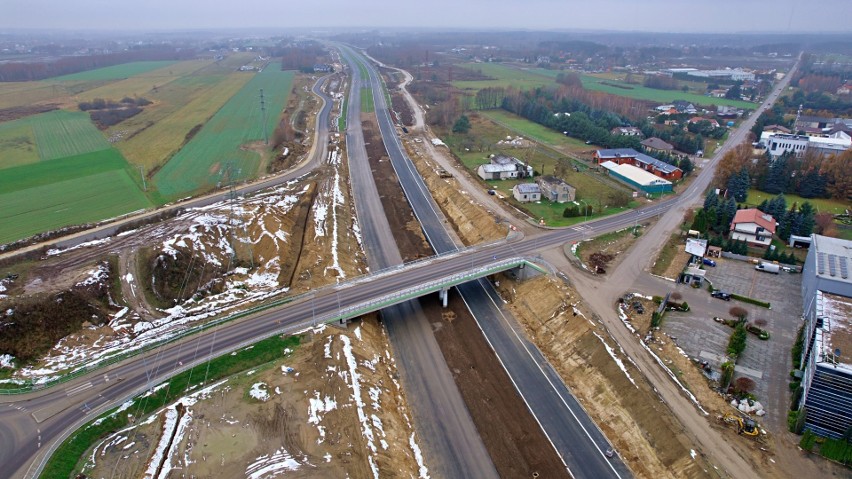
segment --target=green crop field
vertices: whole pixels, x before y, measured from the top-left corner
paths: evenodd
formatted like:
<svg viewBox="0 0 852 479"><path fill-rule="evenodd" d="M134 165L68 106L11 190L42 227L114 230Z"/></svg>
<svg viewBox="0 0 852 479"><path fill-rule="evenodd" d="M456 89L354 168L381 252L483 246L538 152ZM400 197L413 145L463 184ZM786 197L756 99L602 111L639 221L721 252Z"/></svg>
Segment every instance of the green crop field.
<svg viewBox="0 0 852 479"><path fill-rule="evenodd" d="M41 160L50 160L105 149L111 147L103 135L92 123L87 113L58 110L22 119L17 121L30 122L33 126Z"/></svg>
<svg viewBox="0 0 852 479"><path fill-rule="evenodd" d="M754 109L756 104L738 100L713 98L694 93L686 93L681 91L652 89L640 85L630 84L617 80L597 77L589 75L581 75L582 84L586 89L653 102L666 103L676 100L685 100L695 104L706 105L724 105L747 109ZM471 91L476 91L488 87L513 87L521 89L531 89L555 84L555 80L560 71L537 68L524 69L493 63L466 63L459 66L473 70L495 79L493 80L458 81L452 83L459 89ZM613 84L608 85L601 82Z"/></svg>
<svg viewBox="0 0 852 479"><path fill-rule="evenodd" d="M124 97L144 97L150 99L154 93L170 83L191 74L212 64L212 60L191 60L179 62L170 62L165 66L152 70L139 73L116 81L112 81L102 86L88 90L76 96L75 101L90 101L96 98L100 98L117 101Z"/></svg>
<svg viewBox="0 0 852 479"><path fill-rule="evenodd" d="M158 190L158 201L166 202L193 194L214 187L221 180L229 163L239 172L235 177L239 179L251 178L258 173L261 162L260 154L241 147L264 138L264 128L270 135L279 121L279 113L285 105L291 89L294 72L290 71L283 72L273 65L257 74L212 117L187 145L171 158L154 176L154 183ZM259 89L264 89L267 117L263 125L260 108Z"/></svg>
<svg viewBox="0 0 852 479"><path fill-rule="evenodd" d="M207 73L202 71L171 82L149 98L156 103L145 107L143 112L107 130L108 136L121 135L122 139L115 144L129 162L150 171L163 164L180 149L190 131L198 125L203 125L254 76L243 72L221 73Z"/></svg>
<svg viewBox="0 0 852 479"><path fill-rule="evenodd" d="M0 173L0 221L0 244L17 240L37 233L67 226L100 220L152 206L131 177L126 163L117 150L110 148L94 152L3 169Z"/></svg>
<svg viewBox="0 0 852 479"><path fill-rule="evenodd" d="M50 79L56 81L85 81L114 80L126 78L143 73L162 68L177 62L174 61L143 61L121 64L57 77Z"/></svg>

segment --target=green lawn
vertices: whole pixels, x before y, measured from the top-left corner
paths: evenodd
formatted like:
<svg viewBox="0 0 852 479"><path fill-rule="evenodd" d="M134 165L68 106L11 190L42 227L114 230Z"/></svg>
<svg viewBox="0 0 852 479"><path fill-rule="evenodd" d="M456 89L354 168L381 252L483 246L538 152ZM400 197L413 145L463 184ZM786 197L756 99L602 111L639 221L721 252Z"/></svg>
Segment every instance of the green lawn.
<svg viewBox="0 0 852 479"><path fill-rule="evenodd" d="M270 135L278 123L280 114L286 102L291 88L294 72L280 70L272 66L255 76L211 118L191 141L168 161L155 175L153 180L158 192L157 201L163 203L213 188L221 181L228 164L233 164L236 179L252 178L258 173L261 161L260 154L241 148L245 144L264 140L264 127ZM260 108L259 89L264 91L267 119L263 125Z"/></svg>
<svg viewBox="0 0 852 479"><path fill-rule="evenodd" d="M372 90L367 88L360 89L361 105L361 112L366 113L371 113L375 111L373 95L372 94Z"/></svg>
<svg viewBox="0 0 852 479"><path fill-rule="evenodd" d="M524 71L499 64L493 63L469 63L458 65L471 70L478 71L487 76L494 79L492 80L454 81L453 85L462 90L477 91L484 88L491 87L513 87L526 90L555 84L555 75L551 77L532 72L528 70Z"/></svg>
<svg viewBox="0 0 852 479"><path fill-rule="evenodd" d="M578 139L566 136L559 132L511 113L501 110L486 110L478 113L499 124L505 125L514 131L528 138L553 147L564 147L575 150L586 150L591 147Z"/></svg>
<svg viewBox="0 0 852 479"><path fill-rule="evenodd" d="M844 213L845 209L852 209L852 204L838 200L815 198L808 199L790 194L784 194L788 209L791 207L794 202L800 205L804 202L810 202L819 213L829 212L835 214L839 214ZM765 200L771 200L775 195L759 191L755 189L750 189L745 203L750 206L757 206Z"/></svg>
<svg viewBox="0 0 852 479"><path fill-rule="evenodd" d="M126 78L158 69L176 63L176 61L142 61L122 64L56 77L50 79L57 81L87 81L116 80Z"/></svg>

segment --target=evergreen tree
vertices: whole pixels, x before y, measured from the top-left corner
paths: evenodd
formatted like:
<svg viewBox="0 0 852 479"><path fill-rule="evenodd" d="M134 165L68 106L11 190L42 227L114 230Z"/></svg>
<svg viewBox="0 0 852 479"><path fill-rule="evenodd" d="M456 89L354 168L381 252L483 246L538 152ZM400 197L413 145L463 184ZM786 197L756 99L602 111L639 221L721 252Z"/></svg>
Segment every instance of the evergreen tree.
<svg viewBox="0 0 852 479"><path fill-rule="evenodd" d="M696 213L691 226L691 229L698 231L702 233L706 233L707 229L707 217L705 211L702 209Z"/></svg>
<svg viewBox="0 0 852 479"><path fill-rule="evenodd" d="M718 230L723 234L728 234L730 228L730 224L736 214L737 208L736 201L732 198L727 198L721 208L721 213L718 219Z"/></svg>
<svg viewBox="0 0 852 479"><path fill-rule="evenodd" d="M757 209L761 211L761 212L768 213L768 204L769 204L768 200L764 199L757 208Z"/></svg>
<svg viewBox="0 0 852 479"><path fill-rule="evenodd" d="M782 155L771 162L768 172L764 180L762 190L768 193L776 194L786 192L789 182L790 176L787 170L788 161L791 154L789 152Z"/></svg>
<svg viewBox="0 0 852 479"><path fill-rule="evenodd" d="M683 157L680 161L678 166L684 173L684 175L687 175L694 171L694 166L691 160L687 157Z"/></svg>
<svg viewBox="0 0 852 479"><path fill-rule="evenodd" d="M815 168L803 175L797 190L799 195L805 198L809 198L826 197L826 192L827 180Z"/></svg>
<svg viewBox="0 0 852 479"><path fill-rule="evenodd" d="M733 197L736 201L741 203L746 201L750 184L750 179L747 171L744 166L739 172L731 175L727 183L728 195Z"/></svg>
<svg viewBox="0 0 852 479"><path fill-rule="evenodd" d="M718 196L716 193L715 189L710 189L705 196L703 207L705 211L709 211L709 210L718 206Z"/></svg>
<svg viewBox="0 0 852 479"><path fill-rule="evenodd" d="M804 202L799 209L798 213L798 217L794 227L791 233L800 236L809 236L813 231L815 220L815 212L812 206L809 202Z"/></svg>
<svg viewBox="0 0 852 479"><path fill-rule="evenodd" d="M469 118L465 115L463 115L454 123L452 130L453 133L457 133L466 134L470 130L471 126Z"/></svg>
<svg viewBox="0 0 852 479"><path fill-rule="evenodd" d="M776 219L776 221L780 223L786 211L786 201L783 195L784 194L780 194L770 200L767 208L766 212Z"/></svg>
<svg viewBox="0 0 852 479"><path fill-rule="evenodd" d="M793 225L798 215L794 208L795 206L788 211L782 216L780 221L776 233L781 240L786 242L788 240L792 230Z"/></svg>

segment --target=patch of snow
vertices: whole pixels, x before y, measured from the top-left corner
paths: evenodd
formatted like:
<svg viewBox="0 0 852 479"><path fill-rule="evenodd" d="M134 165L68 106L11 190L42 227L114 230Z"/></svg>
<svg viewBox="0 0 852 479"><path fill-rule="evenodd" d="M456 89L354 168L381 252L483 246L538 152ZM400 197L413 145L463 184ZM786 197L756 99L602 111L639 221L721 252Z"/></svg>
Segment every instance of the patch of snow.
<svg viewBox="0 0 852 479"><path fill-rule="evenodd" d="M108 266L100 262L95 269L87 272L87 278L80 282L76 283L76 286L83 287L101 283L108 277L109 271Z"/></svg>
<svg viewBox="0 0 852 479"><path fill-rule="evenodd" d="M415 458L418 468L419 478L424 479L428 479L429 477L428 469L425 464L422 453L418 445L415 440L415 434L413 431L409 439L409 445L411 449L414 454Z"/></svg>
<svg viewBox="0 0 852 479"><path fill-rule="evenodd" d="M264 402L268 400L270 397L267 384L263 382L259 382L252 385L251 389L249 391L249 395L253 398Z"/></svg>
<svg viewBox="0 0 852 479"><path fill-rule="evenodd" d="M303 464L298 461L284 449L280 448L274 453L270 455L263 455L247 466L245 471L247 479L265 479L275 477L283 474L288 471L297 471Z"/></svg>
<svg viewBox="0 0 852 479"><path fill-rule="evenodd" d="M644 349L648 352L678 386L702 414L706 416L710 414L705 410L704 410L697 398L687 389L683 385L678 379L676 375L667 367L660 357L655 354L647 345L644 341L640 341L640 343Z"/></svg>
<svg viewBox="0 0 852 479"><path fill-rule="evenodd" d="M348 367L349 386L352 390L352 398L355 404L359 420L361 424L362 433L366 439L369 450L368 460L375 479L379 479L379 470L373 458L377 451L374 441L374 433L366 414L364 410L364 402L361 395L361 385L360 383L361 375L357 370L357 363L354 356L350 338L342 334L340 337L344 344L343 351Z"/></svg>
<svg viewBox="0 0 852 479"><path fill-rule="evenodd" d="M361 329L359 325L354 331L354 334L359 341L361 341L362 340Z"/></svg>
<svg viewBox="0 0 852 479"><path fill-rule="evenodd" d="M692 449L690 451L691 458L694 460L697 456L696 450Z"/></svg>
<svg viewBox="0 0 852 479"><path fill-rule="evenodd" d="M601 341L610 357L611 357L633 385L638 389L638 385L636 384L634 380L629 373L626 367L622 361L615 353L614 349L607 344L603 337L599 335L595 332L592 333Z"/></svg>
<svg viewBox="0 0 852 479"><path fill-rule="evenodd" d="M9 354L2 354L0 357L0 368L7 368L12 369L15 367L14 364L15 357Z"/></svg>
<svg viewBox="0 0 852 479"><path fill-rule="evenodd" d="M177 426L178 420L178 410L169 407L165 412L165 417L163 430L158 443L149 461L145 474L146 479L155 477L160 464L165 456L167 446L168 446Z"/></svg>

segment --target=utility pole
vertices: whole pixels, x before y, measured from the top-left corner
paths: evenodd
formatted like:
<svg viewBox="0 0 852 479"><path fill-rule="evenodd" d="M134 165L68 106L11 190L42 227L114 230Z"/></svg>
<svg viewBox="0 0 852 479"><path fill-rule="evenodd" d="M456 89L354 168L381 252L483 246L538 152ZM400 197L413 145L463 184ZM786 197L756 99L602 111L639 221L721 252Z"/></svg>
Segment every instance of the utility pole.
<svg viewBox="0 0 852 479"><path fill-rule="evenodd" d="M262 114L262 128L264 135L264 140L266 145L268 145L268 136L266 114L265 101L264 96L263 89L260 89L260 106Z"/></svg>

